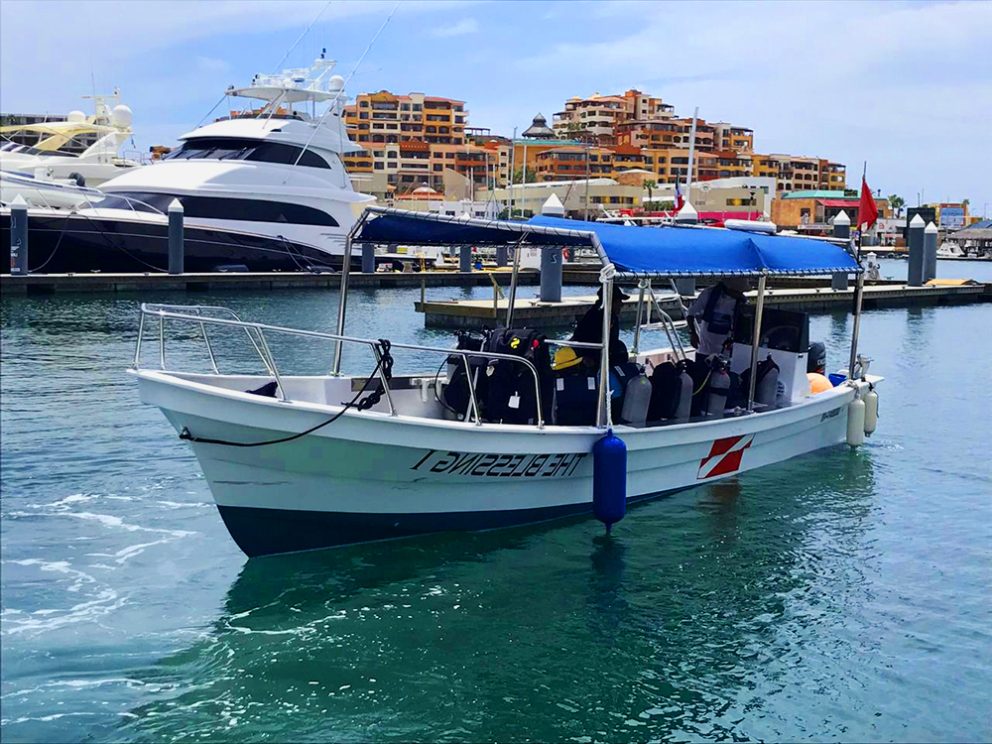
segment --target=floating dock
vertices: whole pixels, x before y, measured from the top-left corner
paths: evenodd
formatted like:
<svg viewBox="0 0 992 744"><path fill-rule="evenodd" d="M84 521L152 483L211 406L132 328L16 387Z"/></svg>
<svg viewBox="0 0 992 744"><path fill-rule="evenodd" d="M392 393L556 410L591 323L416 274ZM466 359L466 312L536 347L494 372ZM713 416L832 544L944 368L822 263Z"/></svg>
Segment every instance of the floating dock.
<svg viewBox="0 0 992 744"><path fill-rule="evenodd" d="M5 294L52 294L58 292L133 292L178 291L200 292L226 290L269 290L310 288L339 289L341 280L340 273L278 272L231 272L227 273L188 273L177 275L162 273L128 274L32 274L25 276L0 275L0 290ZM502 287L510 286L511 269L497 269L490 271L457 272L451 271L350 273L349 282L351 288L377 288L463 286L492 286L494 281ZM529 285L538 283L539 271L530 269L520 271L519 283Z"/></svg>
<svg viewBox="0 0 992 744"><path fill-rule="evenodd" d="M923 305L930 306L992 302L992 284L966 284L962 285L910 287L903 284L878 283L864 287L863 306L865 310ZM506 321L507 299L495 300L464 300L415 302L415 309L424 314L426 327L459 329L489 327ZM595 295L564 297L561 302L542 302L536 299L517 297L513 325L522 327L547 328L569 326L596 301ZM829 312L836 309L850 310L853 304L854 287L840 291L821 286L801 288L773 289L766 291L766 306L809 312ZM624 302L621 317L624 322L635 322L637 309L637 297L633 295ZM661 308L675 319L682 316L680 302L672 297L660 301ZM753 304L754 291L748 294Z"/></svg>

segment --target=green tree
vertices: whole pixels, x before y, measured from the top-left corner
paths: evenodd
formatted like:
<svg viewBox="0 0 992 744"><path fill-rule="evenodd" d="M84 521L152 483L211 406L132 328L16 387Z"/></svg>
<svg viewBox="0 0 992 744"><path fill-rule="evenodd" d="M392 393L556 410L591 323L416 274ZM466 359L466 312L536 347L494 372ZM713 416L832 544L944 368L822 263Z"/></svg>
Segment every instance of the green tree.
<svg viewBox="0 0 992 744"><path fill-rule="evenodd" d="M888 195L888 201L891 207L895 212L897 217L901 216L901 211L905 204L905 200L900 196L896 194Z"/></svg>
<svg viewBox="0 0 992 744"><path fill-rule="evenodd" d="M648 193L648 200L651 201L653 194L653 188L657 186L657 181L649 179L644 181L644 186Z"/></svg>
<svg viewBox="0 0 992 744"><path fill-rule="evenodd" d="M526 182L524 179L524 172L522 168L514 169L513 178L513 184L529 183L533 183L537 182L537 174L533 168L528 169L526 173Z"/></svg>

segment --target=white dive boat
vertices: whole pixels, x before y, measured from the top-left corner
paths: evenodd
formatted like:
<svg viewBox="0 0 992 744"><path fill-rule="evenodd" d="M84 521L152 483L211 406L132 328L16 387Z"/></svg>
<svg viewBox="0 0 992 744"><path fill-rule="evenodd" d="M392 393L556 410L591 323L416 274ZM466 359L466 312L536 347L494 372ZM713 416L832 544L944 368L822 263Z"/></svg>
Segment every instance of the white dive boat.
<svg viewBox="0 0 992 744"><path fill-rule="evenodd" d="M599 354L613 333L609 298L602 314L602 343L546 342L561 347L581 347L601 357L577 379L595 390L587 424L561 425L572 413L561 392L567 372L553 373L523 347L539 349L543 338L515 331L502 352L426 347L345 336L348 269L344 270L336 335L245 322L225 308L143 305L133 369L143 401L159 407L182 438L190 441L231 535L249 557L455 529L478 530L594 513L608 525L621 517L626 504L706 483L833 445L860 444L875 427L877 377L867 375L867 361L856 353L863 275L857 262L842 247L823 241L715 228L664 227L653 230L542 217L523 223L461 219L372 207L352 229L349 240L379 243L504 245L515 251L507 324L511 328L520 246L593 247L602 259L603 297L610 298L615 275L637 276L642 300L651 299L651 277L743 275L758 278L758 292L748 332L736 336L730 367L754 379L760 362L771 356L779 366L781 387L762 405L754 383L734 409L711 404L700 417L676 414L648 425L617 422L610 400L619 392L608 355ZM858 273L851 365L853 377L814 395L810 391L801 323L786 328L763 305L765 280L768 275ZM279 334L308 338L335 354L329 375L292 376L278 366L267 340ZM217 335L224 329L244 334L268 371L260 376L222 372ZM173 328L189 339L191 330L202 335L210 365L209 372L179 371L166 348ZM666 316L662 316L672 347L639 351L639 330L630 357L657 375L664 364L687 356ZM403 353L431 369L430 357L448 363L449 373L392 374L393 357ZM342 347L356 345L370 351L369 366L359 375L341 374ZM454 384L464 384L465 414L453 415L443 402ZM495 379L514 379L510 395L494 398ZM526 342L514 351L514 338Z"/></svg>
<svg viewBox="0 0 992 744"><path fill-rule="evenodd" d="M336 63L321 56L310 68L285 70L275 75L256 75L248 87L229 88L226 95L250 100L246 108L183 134L181 146L153 165L122 174L102 185L103 200L89 202L74 215L32 213L29 225L32 263L54 253L45 270L52 273L72 271L139 272L166 268L168 251L167 209L178 198L185 210L185 271L194 272L225 270L306 270L341 266L347 232L374 197L355 192L340 155L362 149L348 138L341 116L346 99L341 76L331 74Z"/></svg>
<svg viewBox="0 0 992 744"><path fill-rule="evenodd" d="M65 120L60 120L0 127L0 187L0 203L9 204L19 192L30 205L67 208L83 203L90 194L83 193L75 201L67 200L69 190L57 188L66 185L92 188L139 166L139 162L122 156L122 147L133 137L131 108L120 103L119 91L115 91L111 96L94 96L95 114L88 117L81 111L70 112ZM16 143L12 138L19 135L37 137L38 141L31 145ZM91 143L80 149L83 142Z"/></svg>

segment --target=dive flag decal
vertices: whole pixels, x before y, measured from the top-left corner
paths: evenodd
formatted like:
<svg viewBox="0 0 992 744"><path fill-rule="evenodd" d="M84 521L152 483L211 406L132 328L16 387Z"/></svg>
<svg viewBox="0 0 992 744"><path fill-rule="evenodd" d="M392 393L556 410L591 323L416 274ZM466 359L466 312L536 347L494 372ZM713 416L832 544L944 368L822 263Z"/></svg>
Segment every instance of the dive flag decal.
<svg viewBox="0 0 992 744"><path fill-rule="evenodd" d="M701 460L696 479L703 479L733 473L739 470L744 452L753 443L754 433L745 435L714 440L708 455Z"/></svg>

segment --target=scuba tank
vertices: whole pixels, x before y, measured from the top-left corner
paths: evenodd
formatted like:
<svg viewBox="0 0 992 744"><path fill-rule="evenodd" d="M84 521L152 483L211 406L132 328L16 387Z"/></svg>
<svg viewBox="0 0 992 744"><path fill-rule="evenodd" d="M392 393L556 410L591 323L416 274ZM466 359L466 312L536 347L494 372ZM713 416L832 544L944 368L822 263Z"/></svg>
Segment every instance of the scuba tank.
<svg viewBox="0 0 992 744"><path fill-rule="evenodd" d="M711 360L712 368L710 373L704 414L711 417L722 418L726 407L727 399L731 383L726 361L718 357Z"/></svg>
<svg viewBox="0 0 992 744"><path fill-rule="evenodd" d="M675 409L674 419L678 421L688 421L690 417L691 411L694 383L692 377L688 372L686 362L684 361L678 363L679 375L679 394L678 403Z"/></svg>
<svg viewBox="0 0 992 744"><path fill-rule="evenodd" d="M649 406L653 390L650 380L642 373L628 380L625 389L620 419L625 423L634 426L646 426Z"/></svg>
<svg viewBox="0 0 992 744"><path fill-rule="evenodd" d="M878 412L878 395L875 391L873 385L869 383L869 387L868 391L864 396L865 409L864 430L865 434L869 436L874 432L877 426Z"/></svg>
<svg viewBox="0 0 992 744"><path fill-rule="evenodd" d="M779 376L779 368L770 355L759 367L763 366L764 370L759 368L757 376L757 380L755 388L755 402L769 407L773 409L776 408Z"/></svg>

